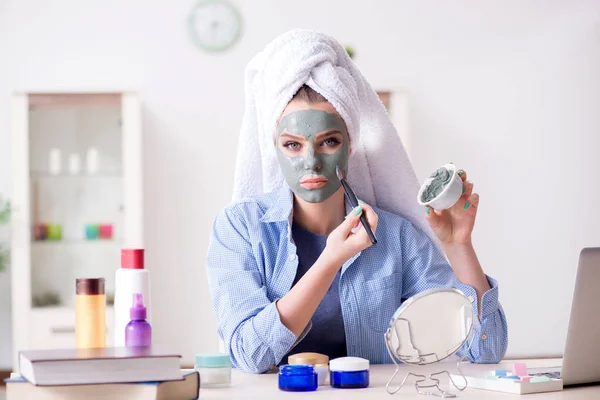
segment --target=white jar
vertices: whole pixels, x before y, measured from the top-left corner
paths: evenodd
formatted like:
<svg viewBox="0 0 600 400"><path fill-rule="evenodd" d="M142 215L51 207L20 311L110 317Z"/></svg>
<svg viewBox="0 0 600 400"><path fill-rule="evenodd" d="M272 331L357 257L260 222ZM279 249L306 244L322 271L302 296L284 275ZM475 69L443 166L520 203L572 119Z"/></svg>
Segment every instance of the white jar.
<svg viewBox="0 0 600 400"><path fill-rule="evenodd" d="M318 384L321 386L328 384L329 374L329 365L328 367L329 358L328 356L318 353L305 352L307 353L299 353L292 355L288 356L288 364L293 365L313 365L315 370L318 375Z"/></svg>
<svg viewBox="0 0 600 400"><path fill-rule="evenodd" d="M327 365L314 365L314 368L318 375L318 385L321 386L326 385L328 384L329 374L329 366Z"/></svg>
<svg viewBox="0 0 600 400"><path fill-rule="evenodd" d="M231 383L231 364L229 354L218 353L216 354L197 354L194 369L200 374L200 386L204 388L211 388L228 387Z"/></svg>

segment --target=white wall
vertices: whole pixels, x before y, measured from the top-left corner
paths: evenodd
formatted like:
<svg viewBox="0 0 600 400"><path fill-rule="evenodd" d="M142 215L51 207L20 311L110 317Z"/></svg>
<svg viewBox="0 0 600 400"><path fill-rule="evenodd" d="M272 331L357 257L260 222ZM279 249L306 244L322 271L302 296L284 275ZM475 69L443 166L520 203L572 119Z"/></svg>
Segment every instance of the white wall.
<svg viewBox="0 0 600 400"><path fill-rule="evenodd" d="M412 143L414 164L421 179L441 163L452 161L467 169L482 197L475 242L486 271L501 281L501 299L508 315L511 355L553 355L562 352L579 247L600 244L599 219L594 203L599 199L600 163L592 158L599 144L600 113L594 112L600 101L600 1L584 1L379 1L361 2L308 0L293 3L273 0L235 1L246 20L244 36L233 51L215 56L194 49L185 33L185 21L193 1L58 1L11 0L0 3L0 193L10 189L8 94L15 89L132 88L140 90L144 104L146 229L148 264L151 271L156 340L170 340L188 363L197 351L216 349L215 325L208 297L204 266L205 253L213 215L229 201L236 141L243 108L243 70L248 59L276 35L294 26L325 30L356 49L356 61L375 88L404 88L411 96ZM7 275L0 275L0 368L10 364Z"/></svg>

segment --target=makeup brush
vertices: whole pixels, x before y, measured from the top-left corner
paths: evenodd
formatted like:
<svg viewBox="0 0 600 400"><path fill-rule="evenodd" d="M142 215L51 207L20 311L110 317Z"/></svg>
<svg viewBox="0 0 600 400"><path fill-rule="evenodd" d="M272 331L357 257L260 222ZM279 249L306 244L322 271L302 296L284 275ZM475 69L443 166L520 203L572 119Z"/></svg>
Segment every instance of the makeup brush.
<svg viewBox="0 0 600 400"><path fill-rule="evenodd" d="M359 205L358 200L354 193L347 182L345 178L345 172L338 166L336 166L336 172L337 176L340 180L344 189L346 196L348 199L353 209ZM376 244L377 240L367 220L365 213L363 212L360 217L360 220L366 231L372 243L372 244Z"/></svg>

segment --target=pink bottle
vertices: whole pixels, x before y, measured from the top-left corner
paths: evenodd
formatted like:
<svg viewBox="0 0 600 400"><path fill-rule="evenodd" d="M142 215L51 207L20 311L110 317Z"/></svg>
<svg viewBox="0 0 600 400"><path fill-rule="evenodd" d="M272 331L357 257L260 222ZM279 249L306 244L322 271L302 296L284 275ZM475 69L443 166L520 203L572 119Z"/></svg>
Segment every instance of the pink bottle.
<svg viewBox="0 0 600 400"><path fill-rule="evenodd" d="M130 316L131 320L127 325L125 329L125 347L151 346L152 329L150 324L146 320L146 308L143 304L142 293L135 293L133 296L133 304L130 310Z"/></svg>

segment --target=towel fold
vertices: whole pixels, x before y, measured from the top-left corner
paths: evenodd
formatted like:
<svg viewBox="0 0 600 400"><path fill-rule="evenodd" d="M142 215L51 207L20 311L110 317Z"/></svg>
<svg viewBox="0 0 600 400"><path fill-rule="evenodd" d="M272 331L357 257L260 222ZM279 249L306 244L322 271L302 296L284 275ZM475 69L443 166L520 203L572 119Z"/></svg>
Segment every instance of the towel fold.
<svg viewBox="0 0 600 400"><path fill-rule="evenodd" d="M275 141L277 124L281 114L293 96L302 85L306 84L326 98L335 108L347 125L352 150L348 168L348 181L359 198L382 209L404 217L426 233L437 243L435 237L424 216L424 210L416 201L419 185L405 150L382 102L350 58L344 48L334 38L318 32L296 29L283 34L269 44L249 62L245 72L245 109L238 146L234 183L233 200L277 190L283 185L284 179L276 156Z"/></svg>

